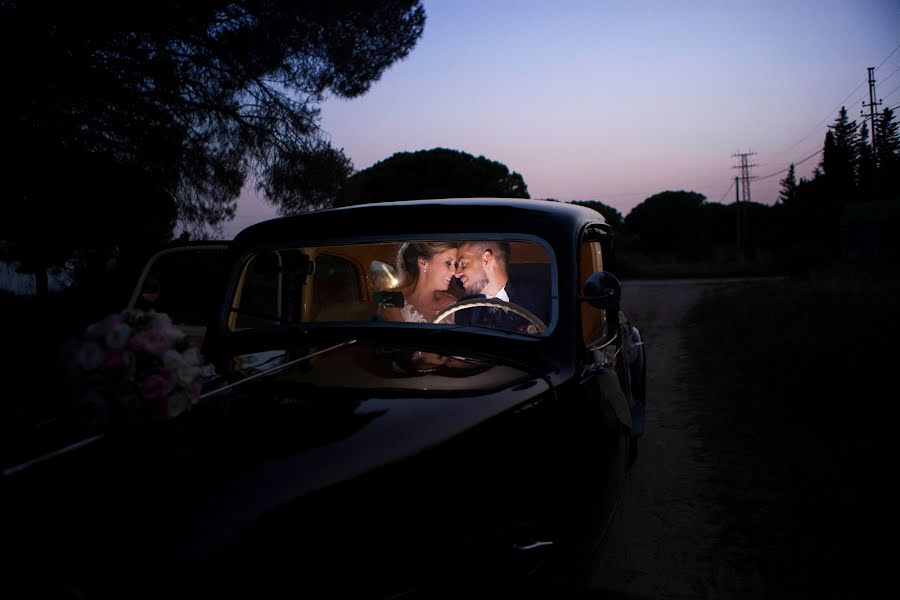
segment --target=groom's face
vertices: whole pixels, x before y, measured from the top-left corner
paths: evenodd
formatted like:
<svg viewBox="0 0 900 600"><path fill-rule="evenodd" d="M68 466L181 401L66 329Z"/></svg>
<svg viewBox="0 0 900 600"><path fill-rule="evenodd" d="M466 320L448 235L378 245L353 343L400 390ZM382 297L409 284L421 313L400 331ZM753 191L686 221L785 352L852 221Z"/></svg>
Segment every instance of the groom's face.
<svg viewBox="0 0 900 600"><path fill-rule="evenodd" d="M488 274L485 268L485 264L482 251L477 247L470 244L463 244L459 249L456 276L459 280L468 294L479 294L486 287L489 282Z"/></svg>

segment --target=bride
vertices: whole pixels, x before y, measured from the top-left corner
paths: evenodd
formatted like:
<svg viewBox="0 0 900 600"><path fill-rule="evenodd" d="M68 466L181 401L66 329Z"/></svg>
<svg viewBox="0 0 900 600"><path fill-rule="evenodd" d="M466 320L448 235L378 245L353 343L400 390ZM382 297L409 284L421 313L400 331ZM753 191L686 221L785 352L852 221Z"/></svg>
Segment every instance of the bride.
<svg viewBox="0 0 900 600"><path fill-rule="evenodd" d="M385 309L384 317L389 320L412 322L431 323L442 310L455 302L456 298L447 291L456 272L457 254L457 244L445 242L415 242L403 244L398 253L398 265L401 276L401 284L398 289L403 294L404 304L402 308ZM442 322L452 324L452 316Z"/></svg>

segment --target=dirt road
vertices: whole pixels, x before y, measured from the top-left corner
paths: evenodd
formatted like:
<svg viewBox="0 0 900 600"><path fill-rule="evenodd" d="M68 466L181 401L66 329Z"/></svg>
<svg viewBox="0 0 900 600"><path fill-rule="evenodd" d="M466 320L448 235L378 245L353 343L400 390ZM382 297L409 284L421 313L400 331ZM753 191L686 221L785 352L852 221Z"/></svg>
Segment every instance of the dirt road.
<svg viewBox="0 0 900 600"><path fill-rule="evenodd" d="M689 355L684 351L683 328L692 326L682 320L688 308L703 295L734 283L704 280L686 281L635 281L623 285L623 304L628 315L640 329L648 348L648 396L646 432L641 441L637 460L629 476L620 508L606 539L586 564L573 567L569 580L580 589L590 589L603 598L602 590L617 598L706 598L737 599L766 597L758 574L740 570L739 548L723 547L721 540L722 508L717 504L710 480L715 467L714 461L701 446L700 433L692 422L693 402L686 388Z"/></svg>

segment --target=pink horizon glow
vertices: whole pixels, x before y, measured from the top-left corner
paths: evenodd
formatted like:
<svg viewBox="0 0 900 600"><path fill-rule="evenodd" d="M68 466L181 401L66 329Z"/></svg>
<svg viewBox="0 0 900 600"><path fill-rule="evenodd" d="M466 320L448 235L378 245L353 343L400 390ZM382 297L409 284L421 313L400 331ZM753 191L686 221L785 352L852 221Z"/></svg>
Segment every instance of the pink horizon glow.
<svg viewBox="0 0 900 600"><path fill-rule="evenodd" d="M842 102L858 122L862 99L868 101L867 67L882 66L875 72L884 106L900 105L900 51L888 56L900 43L900 4L877 1L802 0L743 3L719 0L623 2L425 1L428 18L424 34L409 56L391 67L363 96L352 100L328 99L322 107L322 127L360 170L399 152L446 147L488 157L523 175L532 198L602 201L626 214L647 197L662 191L684 189L703 193L709 202L733 203L738 152L756 152L752 174L759 178L779 171L821 149L828 123L832 123ZM253 222L275 215L276 210L253 192L244 191L235 221L225 227L232 234ZM751 182L752 201L772 204L776 201L782 175ZM820 158L816 157L797 167L797 177L810 177Z"/></svg>

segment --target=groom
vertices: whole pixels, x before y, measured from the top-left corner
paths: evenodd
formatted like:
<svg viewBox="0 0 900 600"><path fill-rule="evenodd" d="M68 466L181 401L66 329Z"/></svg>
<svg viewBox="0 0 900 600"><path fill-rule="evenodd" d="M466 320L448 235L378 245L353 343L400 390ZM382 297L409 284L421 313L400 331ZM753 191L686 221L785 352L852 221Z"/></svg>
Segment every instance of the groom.
<svg viewBox="0 0 900 600"><path fill-rule="evenodd" d="M542 287L538 282L516 281L510 280L508 269L510 254L510 246L509 242L486 241L470 241L459 245L456 276L467 293L466 298L494 298L518 305L531 311L547 325L549 318L549 293L546 281ZM471 309L458 311L455 315L455 323L461 325L483 325L506 330L526 332L529 324L528 320L512 312L494 308L480 307Z"/></svg>

